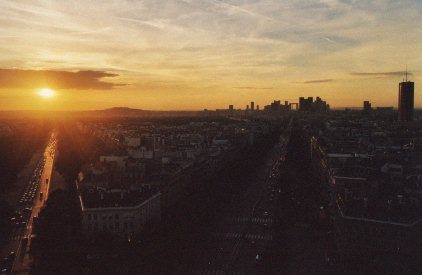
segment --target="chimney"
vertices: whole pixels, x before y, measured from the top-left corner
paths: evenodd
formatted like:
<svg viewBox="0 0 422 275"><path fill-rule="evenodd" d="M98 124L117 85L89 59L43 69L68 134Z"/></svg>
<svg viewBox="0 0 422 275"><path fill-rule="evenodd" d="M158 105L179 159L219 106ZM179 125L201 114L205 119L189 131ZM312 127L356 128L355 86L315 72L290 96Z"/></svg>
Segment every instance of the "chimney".
<svg viewBox="0 0 422 275"><path fill-rule="evenodd" d="M397 195L398 202L399 204L403 204L403 196L401 195Z"/></svg>
<svg viewBox="0 0 422 275"><path fill-rule="evenodd" d="M364 197L364 207L367 208L368 206L368 198L366 197Z"/></svg>

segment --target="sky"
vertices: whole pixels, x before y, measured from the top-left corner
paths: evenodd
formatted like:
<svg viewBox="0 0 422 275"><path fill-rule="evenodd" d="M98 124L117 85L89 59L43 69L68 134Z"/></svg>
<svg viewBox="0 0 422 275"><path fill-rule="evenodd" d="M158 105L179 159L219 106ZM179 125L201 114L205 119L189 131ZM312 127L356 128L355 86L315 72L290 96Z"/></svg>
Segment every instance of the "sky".
<svg viewBox="0 0 422 275"><path fill-rule="evenodd" d="M418 91L422 78L422 0L386 0L370 1L336 0L309 1L305 0L246 0L242 1L196 0L163 1L159 0L136 1L132 0L98 1L89 0L61 1L32 0L24 1L0 0L0 110L44 109L65 110L103 109L118 106L154 110L192 110L226 108L230 104L242 109L252 100L261 107L275 100L297 102L300 96L320 96L333 107L362 106L363 100L370 100L373 106L397 106L398 83L402 80L407 66L410 80L415 81L415 105L422 108L422 94ZM40 97L37 92L40 88L52 88L57 94L50 98Z"/></svg>

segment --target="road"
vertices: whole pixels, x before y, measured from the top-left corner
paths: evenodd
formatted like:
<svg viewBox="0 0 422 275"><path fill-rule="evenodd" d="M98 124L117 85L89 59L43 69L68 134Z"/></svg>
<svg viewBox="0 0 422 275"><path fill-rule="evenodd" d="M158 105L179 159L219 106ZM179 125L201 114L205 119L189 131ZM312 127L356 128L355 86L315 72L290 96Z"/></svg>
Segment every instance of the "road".
<svg viewBox="0 0 422 275"><path fill-rule="evenodd" d="M22 213L24 219L27 219L26 226L21 226L14 229L11 238L15 246L16 256L12 266L11 274L29 274L32 261L29 251L31 241L31 237L33 234L33 223L34 217L37 217L41 209L48 198L49 193L50 181L54 166L57 142L55 132L53 132L50 137L47 145L44 151L42 160L35 170L33 178L30 181L26 190L21 199L19 208L17 212Z"/></svg>
<svg viewBox="0 0 422 275"><path fill-rule="evenodd" d="M301 130L293 129L286 159L286 169L282 169L282 176L280 184L281 193L278 201L277 212L278 222L275 226L275 233L273 245L270 250L271 254L266 259L264 264L266 268L264 274L330 274L345 273L339 271L336 262L336 248L334 239L331 233L331 226L326 211L329 200L328 195L322 183L314 176L310 162L308 149L306 142L301 135Z"/></svg>
<svg viewBox="0 0 422 275"><path fill-rule="evenodd" d="M267 248L273 240L273 230L275 206L275 202L279 191L276 186L280 176L280 166L285 157L286 149L289 138L291 123L288 128L268 155L264 164L258 167L249 180L246 190L232 202L220 221L212 235L213 242L207 247L198 247L196 260L192 267L190 273L197 274L256 274L261 272L262 268L262 260L265 254Z"/></svg>

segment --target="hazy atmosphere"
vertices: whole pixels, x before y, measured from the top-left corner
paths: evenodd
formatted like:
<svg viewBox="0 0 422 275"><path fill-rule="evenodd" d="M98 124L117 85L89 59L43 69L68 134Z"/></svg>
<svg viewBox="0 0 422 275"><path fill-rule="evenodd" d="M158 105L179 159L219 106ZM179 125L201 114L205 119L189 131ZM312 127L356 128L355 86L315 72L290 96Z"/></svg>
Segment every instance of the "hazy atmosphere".
<svg viewBox="0 0 422 275"><path fill-rule="evenodd" d="M190 275L369 274L422 274L422 94L422 0L355 0L86 0L66 1L30 0L0 1L0 275L75 274L186 274Z"/></svg>
<svg viewBox="0 0 422 275"><path fill-rule="evenodd" d="M231 104L240 109L251 99L262 106L275 98L297 102L299 96L320 96L329 101L332 107L359 106L363 100L370 100L374 106L397 106L396 90L408 66L410 80L419 82L422 69L422 1L346 1L336 0L314 1L100 1L19 1L4 1L0 2L0 101L0 110L44 109L67 110L101 109L117 106L155 110L194 110L224 108ZM49 98L37 96L42 88L54 89L54 96ZM421 94L415 94L415 107L422 107Z"/></svg>

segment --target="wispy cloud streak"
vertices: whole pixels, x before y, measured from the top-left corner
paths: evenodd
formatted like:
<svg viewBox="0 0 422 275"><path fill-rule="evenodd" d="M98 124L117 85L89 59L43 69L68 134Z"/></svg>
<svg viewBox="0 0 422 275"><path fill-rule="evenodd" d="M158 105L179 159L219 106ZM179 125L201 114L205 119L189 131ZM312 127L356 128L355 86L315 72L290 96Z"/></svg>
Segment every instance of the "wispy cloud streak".
<svg viewBox="0 0 422 275"><path fill-rule="evenodd" d="M271 87L262 87L246 86L240 86L238 87L231 87L234 89L250 90L271 90L275 88Z"/></svg>
<svg viewBox="0 0 422 275"><path fill-rule="evenodd" d="M323 83L332 82L335 80L331 79L318 79L314 80L310 80L302 82L298 82L300 83L305 84Z"/></svg>

